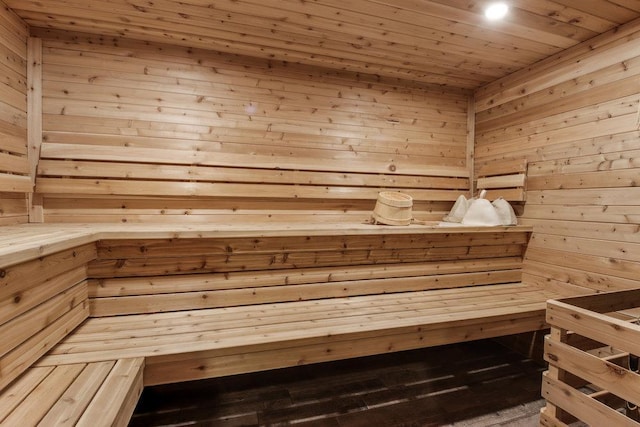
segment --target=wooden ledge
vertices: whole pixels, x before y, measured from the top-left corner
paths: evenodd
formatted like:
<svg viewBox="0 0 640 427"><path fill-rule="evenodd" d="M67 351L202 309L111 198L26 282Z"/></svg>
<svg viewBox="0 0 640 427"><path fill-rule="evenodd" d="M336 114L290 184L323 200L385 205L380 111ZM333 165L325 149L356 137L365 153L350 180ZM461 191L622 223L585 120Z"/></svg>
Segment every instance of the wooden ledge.
<svg viewBox="0 0 640 427"><path fill-rule="evenodd" d="M361 223L313 224L302 224L286 225L282 224L246 225L212 224L195 225L189 224L30 224L15 226L5 226L0 228L0 268L27 261L64 250L105 239L215 238L256 237L331 236L360 235L445 234L470 233L519 232L531 232L533 227L527 226L470 227L466 226L442 227L435 223L427 225L393 226L374 225Z"/></svg>

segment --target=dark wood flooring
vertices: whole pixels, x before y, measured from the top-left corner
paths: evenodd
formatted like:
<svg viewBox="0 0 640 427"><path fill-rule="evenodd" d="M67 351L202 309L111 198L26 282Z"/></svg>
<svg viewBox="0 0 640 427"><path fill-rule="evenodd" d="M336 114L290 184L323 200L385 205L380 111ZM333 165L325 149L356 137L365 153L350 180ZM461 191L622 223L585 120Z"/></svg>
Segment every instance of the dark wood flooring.
<svg viewBox="0 0 640 427"><path fill-rule="evenodd" d="M540 364L517 354L489 340L398 353L208 380L146 388L129 426L282 426L287 425L329 427L410 426L537 426L539 409L545 404L540 397L541 374L545 368Z"/></svg>

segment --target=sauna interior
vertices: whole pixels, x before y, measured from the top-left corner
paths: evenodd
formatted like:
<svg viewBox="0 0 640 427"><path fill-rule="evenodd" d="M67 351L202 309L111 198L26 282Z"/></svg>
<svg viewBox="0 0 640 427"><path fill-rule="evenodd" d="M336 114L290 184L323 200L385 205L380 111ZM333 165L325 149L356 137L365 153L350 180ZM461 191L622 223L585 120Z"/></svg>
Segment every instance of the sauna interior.
<svg viewBox="0 0 640 427"><path fill-rule="evenodd" d="M589 425L639 426L640 385L636 355L640 355L640 0L508 0L506 17L492 21L485 16L486 0L0 0L0 424L10 426L127 425L144 387L277 369L543 331L544 358L550 366L540 379L545 405L538 418L541 426L566 426L579 420ZM504 197L515 208L517 226L440 225L459 196L473 197L485 188L489 200ZM413 224L401 227L370 222L380 192L399 192L411 196Z"/></svg>

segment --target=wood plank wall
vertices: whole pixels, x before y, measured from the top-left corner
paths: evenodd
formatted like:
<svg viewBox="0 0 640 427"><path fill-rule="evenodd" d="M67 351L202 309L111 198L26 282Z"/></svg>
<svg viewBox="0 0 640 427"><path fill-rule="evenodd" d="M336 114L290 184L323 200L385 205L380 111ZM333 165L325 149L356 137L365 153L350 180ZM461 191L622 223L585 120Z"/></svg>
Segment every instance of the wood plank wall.
<svg viewBox="0 0 640 427"><path fill-rule="evenodd" d="M0 68L0 225L28 222L27 193L32 190L29 174L29 165L27 153L27 39L29 31L27 25L0 0Z"/></svg>
<svg viewBox="0 0 640 427"><path fill-rule="evenodd" d="M36 191L43 195L45 221L132 222L335 221L347 218L360 221L368 218L380 189L402 190L415 198L414 213L421 219L440 219L458 195L469 190L466 156L468 93L367 75L312 68L174 46L34 29L33 34L43 39L43 141Z"/></svg>
<svg viewBox="0 0 640 427"><path fill-rule="evenodd" d="M538 64L528 71L521 72L476 91L476 168L488 163L525 158L529 161L526 203L522 223L535 226L525 262L523 280L567 291L590 289L605 290L638 286L640 274L640 59L640 22L636 21Z"/></svg>

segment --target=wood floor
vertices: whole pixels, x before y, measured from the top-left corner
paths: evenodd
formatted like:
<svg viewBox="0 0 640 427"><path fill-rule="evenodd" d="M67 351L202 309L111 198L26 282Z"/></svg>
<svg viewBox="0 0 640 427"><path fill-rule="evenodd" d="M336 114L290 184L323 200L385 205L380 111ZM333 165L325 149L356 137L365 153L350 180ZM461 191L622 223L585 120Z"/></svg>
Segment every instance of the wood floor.
<svg viewBox="0 0 640 427"><path fill-rule="evenodd" d="M514 353L492 341L473 342L378 356L209 380L146 388L130 426L281 426L288 425L325 427L352 426L440 426L444 425L484 427L489 426L537 426L539 409L545 404L540 397L540 375L545 368L538 363Z"/></svg>

